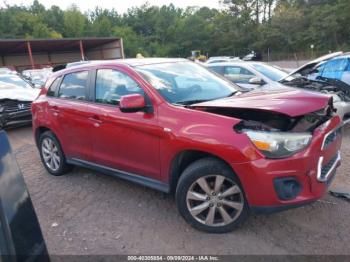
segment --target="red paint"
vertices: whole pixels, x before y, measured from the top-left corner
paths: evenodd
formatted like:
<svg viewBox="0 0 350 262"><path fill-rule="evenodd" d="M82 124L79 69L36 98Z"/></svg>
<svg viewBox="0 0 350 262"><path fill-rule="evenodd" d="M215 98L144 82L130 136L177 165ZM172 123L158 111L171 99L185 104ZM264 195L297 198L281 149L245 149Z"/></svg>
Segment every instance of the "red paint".
<svg viewBox="0 0 350 262"><path fill-rule="evenodd" d="M126 95L121 98L120 103L120 108L128 109L131 108L145 108L146 105L144 96L143 96L139 94L134 94L130 95Z"/></svg>
<svg viewBox="0 0 350 262"><path fill-rule="evenodd" d="M340 125L340 119L335 115L325 129L315 129L311 144L308 148L288 158L276 160L266 159L254 146L245 134L236 133L232 127L241 120L173 105L166 102L154 88L129 66L122 62L106 62L98 65L94 64L65 70L55 73L32 106L34 132L40 127L49 128L54 132L61 143L67 158L79 158L99 164L157 179L169 184L172 160L184 150L195 150L209 153L225 161L237 175L241 181L249 204L255 206L275 206L300 203L320 198L326 190L326 184L317 181L315 172L318 159L322 155L327 162L340 149L341 137L323 152L320 147L326 133ZM141 111L134 113L123 113L118 106L104 105L86 101L53 98L46 96L47 88L58 75L85 69L90 70L105 68L113 68L125 72L143 88L153 107L152 114ZM251 108L281 112L292 116L322 109L328 101L328 97L301 91L289 91L283 92L275 92L267 94L253 93L216 101L199 104L199 105L212 106ZM296 199L288 201L279 201L273 187L273 178L293 175L302 185L302 192ZM139 95L129 95L121 99L120 106L125 107L142 106L144 102Z"/></svg>
<svg viewBox="0 0 350 262"><path fill-rule="evenodd" d="M325 107L329 101L324 94L304 91L299 89L289 88L284 89L280 88L273 90L269 89L261 91L255 91L246 93L238 97L233 97L196 104L200 106L211 107L211 106L216 107L245 108L250 109L273 110L293 117L296 116L303 115L306 111L313 112Z"/></svg>

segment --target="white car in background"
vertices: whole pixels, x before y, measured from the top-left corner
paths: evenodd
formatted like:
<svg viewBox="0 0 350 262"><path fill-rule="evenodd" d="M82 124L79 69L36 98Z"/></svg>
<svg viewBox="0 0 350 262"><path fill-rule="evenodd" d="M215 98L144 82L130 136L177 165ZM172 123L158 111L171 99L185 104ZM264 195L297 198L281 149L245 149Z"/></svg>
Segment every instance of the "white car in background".
<svg viewBox="0 0 350 262"><path fill-rule="evenodd" d="M3 128L21 125L31 124L32 115L31 114L31 105L34 100L39 96L40 90L38 89L34 89L32 85L19 76L11 74L1 74L0 77L0 129Z"/></svg>
<svg viewBox="0 0 350 262"><path fill-rule="evenodd" d="M219 63L223 62L240 61L240 58L239 57L229 56L212 56L214 57L210 57L205 63L206 64Z"/></svg>

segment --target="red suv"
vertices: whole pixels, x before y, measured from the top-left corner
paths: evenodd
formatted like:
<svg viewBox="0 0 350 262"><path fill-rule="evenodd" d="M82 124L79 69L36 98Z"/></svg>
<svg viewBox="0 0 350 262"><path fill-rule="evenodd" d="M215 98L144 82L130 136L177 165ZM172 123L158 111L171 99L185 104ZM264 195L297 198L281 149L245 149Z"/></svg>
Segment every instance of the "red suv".
<svg viewBox="0 0 350 262"><path fill-rule="evenodd" d="M228 232L246 220L249 213L273 212L309 203L322 197L331 181L340 162L341 126L339 117L335 116L331 97L289 88L282 90L269 89L244 93L235 85L197 64L184 59L132 59L117 61L93 62L56 72L47 82L40 95L32 106L35 139L45 168L53 175L63 175L74 165L86 167L147 186L164 192L175 193L177 206L184 219L195 228L209 232Z"/></svg>

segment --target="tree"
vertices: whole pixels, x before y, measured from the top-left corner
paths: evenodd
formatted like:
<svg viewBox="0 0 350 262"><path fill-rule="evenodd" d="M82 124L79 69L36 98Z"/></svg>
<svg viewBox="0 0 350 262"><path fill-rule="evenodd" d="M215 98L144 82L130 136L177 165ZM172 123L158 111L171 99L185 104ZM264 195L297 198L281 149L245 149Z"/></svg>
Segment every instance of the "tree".
<svg viewBox="0 0 350 262"><path fill-rule="evenodd" d="M69 9L64 12L63 23L64 21L64 36L67 37L79 37L84 36L84 31L86 26L87 20L87 19L74 4Z"/></svg>

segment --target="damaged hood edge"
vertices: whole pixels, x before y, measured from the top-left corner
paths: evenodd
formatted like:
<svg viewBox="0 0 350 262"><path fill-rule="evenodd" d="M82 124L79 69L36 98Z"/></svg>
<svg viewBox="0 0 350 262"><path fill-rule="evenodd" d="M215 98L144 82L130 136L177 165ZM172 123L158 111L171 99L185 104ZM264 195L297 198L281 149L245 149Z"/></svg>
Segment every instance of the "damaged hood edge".
<svg viewBox="0 0 350 262"><path fill-rule="evenodd" d="M40 92L40 90L38 89L32 89L16 88L17 89L7 90L1 90L0 88L0 100L8 99L12 100L25 101L34 101L38 96Z"/></svg>
<svg viewBox="0 0 350 262"><path fill-rule="evenodd" d="M191 107L202 108L223 108L242 109L261 110L281 113L293 117L300 116L321 110L328 106L331 98L331 96L313 92L310 92L293 88L285 88L285 90L264 90L254 91L236 96L190 105Z"/></svg>

